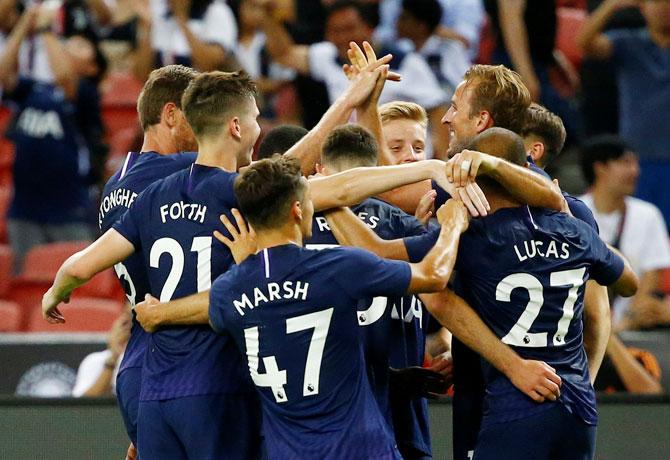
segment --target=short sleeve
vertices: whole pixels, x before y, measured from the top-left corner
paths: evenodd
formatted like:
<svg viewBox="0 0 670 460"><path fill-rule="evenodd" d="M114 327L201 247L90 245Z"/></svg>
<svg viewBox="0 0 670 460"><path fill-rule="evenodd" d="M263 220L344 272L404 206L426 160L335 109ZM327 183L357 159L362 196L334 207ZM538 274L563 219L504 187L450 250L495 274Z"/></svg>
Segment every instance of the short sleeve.
<svg viewBox="0 0 670 460"><path fill-rule="evenodd" d="M400 235L404 237L417 236L427 233L426 227L419 220L412 216L403 212L399 212L394 217L395 223L394 225L397 229L396 235Z"/></svg>
<svg viewBox="0 0 670 460"><path fill-rule="evenodd" d="M203 39L210 43L218 44L227 50L234 50L236 46L238 30L235 18L229 6L220 1L214 1L207 10L204 20Z"/></svg>
<svg viewBox="0 0 670 460"><path fill-rule="evenodd" d="M401 296L407 293L411 279L411 269L407 262L383 259L363 249L347 248L339 248L332 251L338 251L345 257L342 269L337 271L337 282L351 297L356 299L380 296Z"/></svg>
<svg viewBox="0 0 670 460"><path fill-rule="evenodd" d="M568 204L570 211L574 217L580 220L588 225L599 235L599 227L592 212L589 208L584 202L577 198L568 194L563 193Z"/></svg>
<svg viewBox="0 0 670 460"><path fill-rule="evenodd" d="M147 192L153 188L153 184L138 196L133 206L124 213L122 217L115 222L112 227L134 246L136 252L139 252L141 245L141 237L140 233L141 223L145 221L148 216L145 214L150 196Z"/></svg>
<svg viewBox="0 0 670 460"><path fill-rule="evenodd" d="M106 360L111 356L111 352L108 350L100 352L95 352L88 355L83 359L78 368L75 384L72 391L72 396L76 398L82 397L95 383L102 374L104 372Z"/></svg>
<svg viewBox="0 0 670 460"><path fill-rule="evenodd" d="M446 103L447 99L447 95L443 90L428 64L419 54L413 52L407 54L403 60L399 70L403 77L402 84L402 88L397 88L404 99L414 102L422 106L428 111Z"/></svg>
<svg viewBox="0 0 670 460"><path fill-rule="evenodd" d="M334 45L329 42L321 42L310 45L308 49L310 76L317 81L325 81L327 78L326 72L331 67L325 64L332 61L336 58L337 51Z"/></svg>
<svg viewBox="0 0 670 460"><path fill-rule="evenodd" d="M670 267L670 241L664 219L659 209L654 206L649 206L646 219L644 219L645 224L644 229L644 240L649 243L641 246L644 250L640 258L640 268L642 272Z"/></svg>
<svg viewBox="0 0 670 460"><path fill-rule="evenodd" d="M594 231L590 231L590 242L589 246L591 251L592 263L590 274L591 278L604 286L609 286L618 280L624 271L624 262L620 257L607 247Z"/></svg>
<svg viewBox="0 0 670 460"><path fill-rule="evenodd" d="M429 231L422 235L405 238L403 239L409 258L409 262L416 263L421 261L437 242L442 227L437 226L430 229Z"/></svg>
<svg viewBox="0 0 670 460"><path fill-rule="evenodd" d="M228 292L230 292L229 272L216 279L212 285L210 292L209 305L209 319L210 325L215 332L219 333L223 333L225 329L224 312L224 307L228 302Z"/></svg>

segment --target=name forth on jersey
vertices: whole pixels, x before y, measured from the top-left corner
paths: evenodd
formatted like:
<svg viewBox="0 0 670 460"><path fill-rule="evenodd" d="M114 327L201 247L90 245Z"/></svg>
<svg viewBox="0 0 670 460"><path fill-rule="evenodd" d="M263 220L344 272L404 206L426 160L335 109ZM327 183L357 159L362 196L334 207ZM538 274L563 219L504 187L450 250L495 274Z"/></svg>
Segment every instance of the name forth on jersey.
<svg viewBox="0 0 670 460"><path fill-rule="evenodd" d="M203 224L208 206L195 203L184 203L182 200L168 205L164 205L159 208L162 222L166 224L168 216L172 220L187 219Z"/></svg>
<svg viewBox="0 0 670 460"><path fill-rule="evenodd" d="M255 287L253 293L253 302L245 292L239 300L233 300L233 304L239 314L244 317L245 309L250 310L257 307L262 304L277 300L286 299L301 300L305 301L307 298L309 283L298 281L286 281L282 284L273 282L266 284L265 292L259 287Z"/></svg>
<svg viewBox="0 0 670 460"><path fill-rule="evenodd" d="M525 240L522 245L514 245L514 249L519 261L522 262L528 259L532 259L538 256L546 258L562 259L564 260L569 258L570 256L568 243L561 243L560 249L561 251L559 255L558 244L555 240L551 240L545 246L545 242L536 240Z"/></svg>

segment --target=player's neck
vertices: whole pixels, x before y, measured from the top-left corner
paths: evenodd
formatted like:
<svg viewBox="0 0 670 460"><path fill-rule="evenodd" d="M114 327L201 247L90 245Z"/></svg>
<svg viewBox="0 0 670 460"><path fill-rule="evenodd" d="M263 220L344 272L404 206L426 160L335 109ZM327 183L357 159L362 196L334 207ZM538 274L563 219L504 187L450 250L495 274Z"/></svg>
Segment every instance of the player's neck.
<svg viewBox="0 0 670 460"><path fill-rule="evenodd" d="M279 246L290 244L301 246L303 245L303 241L302 234L298 226L286 226L280 229L264 230L260 230L256 232L257 244L257 253L264 249Z"/></svg>
<svg viewBox="0 0 670 460"><path fill-rule="evenodd" d="M237 155L230 151L230 147L231 143L227 142L216 141L214 142L199 142L198 154L196 160L196 164L213 167L221 168L229 172L237 172ZM225 147L227 143L228 148Z"/></svg>
<svg viewBox="0 0 670 460"><path fill-rule="evenodd" d="M481 180L480 186L486 197L490 207L489 214L492 214L501 209L519 207L523 204L512 197L512 196L499 186L488 184L485 180Z"/></svg>
<svg viewBox="0 0 670 460"><path fill-rule="evenodd" d="M612 191L603 187L594 186L592 190L592 194L595 208L598 213L605 214L611 214L611 213L623 210L625 206L625 197L627 196L619 193L612 193Z"/></svg>
<svg viewBox="0 0 670 460"><path fill-rule="evenodd" d="M144 134L142 146L140 152L155 152L164 155L175 153L177 153L177 149L168 132L161 132L160 126L151 126Z"/></svg>

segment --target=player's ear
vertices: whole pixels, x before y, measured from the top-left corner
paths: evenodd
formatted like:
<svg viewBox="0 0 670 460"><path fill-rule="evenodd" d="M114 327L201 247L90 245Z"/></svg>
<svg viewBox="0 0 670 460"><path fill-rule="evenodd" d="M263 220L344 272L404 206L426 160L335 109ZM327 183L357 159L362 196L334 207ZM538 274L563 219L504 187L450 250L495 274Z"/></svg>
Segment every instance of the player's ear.
<svg viewBox="0 0 670 460"><path fill-rule="evenodd" d="M476 127L477 133L480 133L494 125L494 121L489 111L481 111L479 114Z"/></svg>
<svg viewBox="0 0 670 460"><path fill-rule="evenodd" d="M161 121L165 123L170 128L174 128L177 124L177 118L179 114L177 113L178 109L176 105L171 102L167 102L163 107L161 114Z"/></svg>
<svg viewBox="0 0 670 460"><path fill-rule="evenodd" d="M293 202L291 209L291 215L299 221L302 221L303 217L303 212L301 202L297 200Z"/></svg>
<svg viewBox="0 0 670 460"><path fill-rule="evenodd" d="M530 145L529 154L535 163L538 164L543 157L545 153L545 147L543 143L535 141Z"/></svg>
<svg viewBox="0 0 670 460"><path fill-rule="evenodd" d="M241 139L241 130L240 119L237 117L233 117L229 122L229 130L231 135L236 139Z"/></svg>

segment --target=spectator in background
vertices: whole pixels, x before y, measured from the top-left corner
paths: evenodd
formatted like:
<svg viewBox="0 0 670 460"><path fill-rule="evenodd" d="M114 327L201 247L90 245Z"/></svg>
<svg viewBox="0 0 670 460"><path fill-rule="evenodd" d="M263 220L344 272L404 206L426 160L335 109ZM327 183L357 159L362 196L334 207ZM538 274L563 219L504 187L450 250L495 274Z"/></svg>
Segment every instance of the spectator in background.
<svg viewBox="0 0 670 460"><path fill-rule="evenodd" d="M569 101L560 96L554 88L550 79L550 70L555 67L554 51L557 29L556 0L535 1L531 0L485 0L486 9L490 16L493 29L497 36L497 45L492 57L494 63L504 65L517 71L530 91L532 100L541 103L563 120L568 134L568 143L574 142L579 136L579 125L576 120L578 114Z"/></svg>
<svg viewBox="0 0 670 460"><path fill-rule="evenodd" d="M303 137L308 133L308 130L300 126L292 125L280 125L270 130L263 138L259 146L257 156L257 160L270 158L276 154L283 154L296 144Z"/></svg>
<svg viewBox="0 0 670 460"><path fill-rule="evenodd" d="M145 81L151 71L155 68L171 64L179 64L191 67L199 71L209 71L219 69L224 63L228 54L234 52L237 39L237 25L232 11L223 0L149 0L150 14L140 14L141 23L138 27L137 50L135 54L133 69L138 80Z"/></svg>
<svg viewBox="0 0 670 460"><path fill-rule="evenodd" d="M453 39L461 41L468 51L468 58L473 61L478 55L481 30L485 19L485 13L482 0L438 0L444 12L441 19L441 23L436 32L438 36L447 39ZM380 23L375 32L375 38L382 42L391 42L397 38L396 22L401 13L402 0L381 0L379 5L380 15Z"/></svg>
<svg viewBox="0 0 670 460"><path fill-rule="evenodd" d="M664 220L657 207L650 203L632 197L638 180L639 168L637 156L631 148L618 137L611 135L602 135L584 144L582 148L582 167L585 178L591 186L589 193L580 197L591 209L600 229L600 236L605 242L618 249L626 256L640 280L638 293L630 299L610 296L613 307L613 326L615 330L647 328L670 324L670 305L657 296L661 269L670 267L670 243Z"/></svg>
<svg viewBox="0 0 670 460"><path fill-rule="evenodd" d="M619 91L619 133L640 155L640 181L635 195L642 199L650 201L660 208L667 225L670 220L670 118L665 116L670 110L670 85L667 77L670 73L670 60L667 55L670 44L670 2L646 0L607 0L591 15L582 28L578 40L586 55L599 59L611 59L617 71ZM632 5L638 5L647 23L647 28L632 30L613 30L603 34L604 28L612 16L620 9Z"/></svg>
<svg viewBox="0 0 670 460"><path fill-rule="evenodd" d="M90 172L89 152L80 127L81 120L100 118L96 82L102 70L96 60L95 48L86 38L76 35L62 42L52 30L54 11L42 6L27 9L12 32L0 60L0 80L8 98L17 106L8 135L15 145L15 159L13 167L14 192L8 215L8 235L15 257L15 272L20 272L25 254L34 246L56 241L91 240L92 232L89 224L91 205L89 196ZM54 78L54 84L19 76L18 63L21 43L38 35L44 44Z"/></svg>
<svg viewBox="0 0 670 460"><path fill-rule="evenodd" d="M594 59L585 56L581 63L580 72L581 87L580 96L580 108L585 137L589 137L600 134L613 134L618 132L618 115L619 111L616 69L611 61ZM619 10L612 16L604 30L641 28L645 26L644 20L638 8L631 7ZM604 2L604 0L588 0L588 11L592 12Z"/></svg>
<svg viewBox="0 0 670 460"><path fill-rule="evenodd" d="M342 65L347 62L347 52L351 41L358 43L371 40L374 25L366 8L356 1L339 0L333 3L328 10L326 24L326 41L310 45L296 45L280 22L274 19L274 12L271 7L265 15L264 28L268 37L267 46L268 51L275 61L326 84L331 103L343 92L348 83L347 77L342 71ZM446 97L425 60L415 52L405 53L395 46L377 44L376 49L380 56L389 53L395 55L390 67L402 75L402 81L386 85L381 96L382 103L397 99L415 102L425 107L428 112L433 132L433 144L437 155L443 154L448 144L448 133L440 124L440 119L446 110Z"/></svg>
<svg viewBox="0 0 670 460"><path fill-rule="evenodd" d="M72 391L72 397L98 397L116 395L115 387L116 376L124 352L130 336L131 317L129 311L124 311L114 322L109 333L107 349L87 355L82 361L78 369L75 385Z"/></svg>
<svg viewBox="0 0 670 460"><path fill-rule="evenodd" d="M634 348L628 348L616 334L612 334L607 347L605 358L594 384L595 390L609 393L620 392L625 392L641 394L663 394L663 389L660 383L661 377L661 368L657 359L650 351Z"/></svg>
<svg viewBox="0 0 670 460"><path fill-rule="evenodd" d="M266 47L266 35L262 32L261 26L265 12L262 0L240 0L239 5L239 27L240 31L239 40L235 53L237 60L241 66L250 76L255 81L262 99L259 103L259 108L263 117L273 119L280 115L289 116L285 113L278 114L275 108L277 101L276 94L283 89L292 92L287 96L295 99L295 95L289 86L295 76L295 70L276 64L269 56ZM296 112L295 105L291 103L294 121ZM282 116L279 121L286 121Z"/></svg>
<svg viewBox="0 0 670 460"><path fill-rule="evenodd" d="M402 11L397 23L398 35L411 41L413 50L419 53L427 62L448 98L452 96L456 87L461 81L466 71L472 64L468 57L467 51L463 43L459 40L442 38L436 34L443 12L438 0L403 0Z"/></svg>
<svg viewBox="0 0 670 460"><path fill-rule="evenodd" d="M63 37L82 36L94 44L97 50L100 27L108 24L111 19L111 11L104 0L76 0L48 1L41 2L44 8L53 11L53 32ZM44 44L41 36L33 36L21 44L18 70L21 75L29 77L37 81L54 82L54 77ZM29 6L40 2L25 0L0 0L0 15L4 30L11 30L16 20Z"/></svg>

